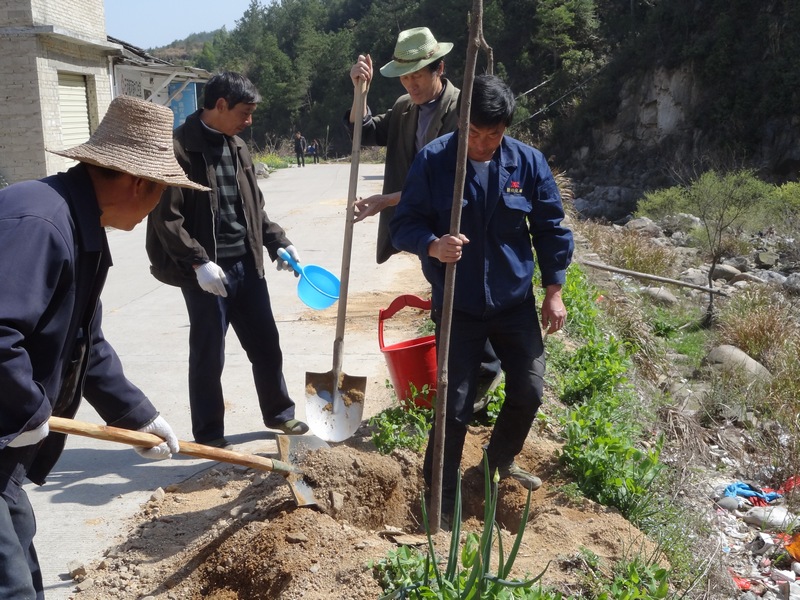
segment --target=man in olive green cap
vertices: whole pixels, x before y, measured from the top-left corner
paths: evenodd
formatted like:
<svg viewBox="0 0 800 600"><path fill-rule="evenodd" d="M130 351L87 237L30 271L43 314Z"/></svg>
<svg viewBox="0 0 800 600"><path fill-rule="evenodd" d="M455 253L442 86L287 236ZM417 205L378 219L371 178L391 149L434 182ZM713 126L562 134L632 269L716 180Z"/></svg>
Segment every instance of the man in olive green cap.
<svg viewBox="0 0 800 600"><path fill-rule="evenodd" d="M416 153L426 144L441 135L454 131L457 127L459 90L444 77L445 67L443 57L453 49L453 43L438 42L426 26L403 31L399 34L392 61L380 68L381 74L387 77L398 77L407 93L397 99L393 107L384 114L372 115L365 98L362 108L363 127L362 134L362 146L386 146L386 162L383 193L356 201L356 222L380 212L376 259L378 263L383 263L396 252L389 239L388 226L399 198L404 180ZM361 80L365 81L368 89L373 76L372 58L368 55L360 55L349 73L355 88ZM355 116L351 110L347 117L350 124L354 123Z"/></svg>

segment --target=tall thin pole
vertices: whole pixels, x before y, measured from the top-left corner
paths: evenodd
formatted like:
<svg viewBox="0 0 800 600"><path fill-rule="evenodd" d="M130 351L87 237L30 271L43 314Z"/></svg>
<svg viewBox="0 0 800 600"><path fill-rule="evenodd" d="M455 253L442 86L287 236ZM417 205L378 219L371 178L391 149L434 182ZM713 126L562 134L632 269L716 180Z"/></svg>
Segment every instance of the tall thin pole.
<svg viewBox="0 0 800 600"><path fill-rule="evenodd" d="M441 507L447 401L448 373L448 363L452 317L454 288L457 263L447 263L445 277L443 305L439 338L437 343L438 367L437 398L435 416L435 431L431 489L430 524L433 533L439 532L441 524ZM458 147L456 171L450 227L449 231L450 235L456 236L460 233L462 200L464 194L467 156L467 145L472 92L478 51L483 41L482 26L483 0L473 0L473 5L467 49L467 56L460 99L461 103L458 128Z"/></svg>

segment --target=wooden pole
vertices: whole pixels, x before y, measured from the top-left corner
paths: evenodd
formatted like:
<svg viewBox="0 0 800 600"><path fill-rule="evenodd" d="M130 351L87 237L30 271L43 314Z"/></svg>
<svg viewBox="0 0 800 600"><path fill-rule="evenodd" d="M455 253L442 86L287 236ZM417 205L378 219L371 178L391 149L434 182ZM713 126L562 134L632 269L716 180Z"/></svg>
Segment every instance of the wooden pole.
<svg viewBox="0 0 800 600"><path fill-rule="evenodd" d="M722 290L698 285L650 274L613 267L600 263L580 259L579 264L593 268L621 274L636 278L648 280L700 290L711 294L715 294L723 296L728 296L728 294Z"/></svg>
<svg viewBox="0 0 800 600"><path fill-rule="evenodd" d="M457 263L447 263L446 268L443 304L439 338L437 343L438 365L437 399L435 414L435 433L432 472L430 518L429 522L432 533L438 532L441 525L441 508L448 377L448 363L453 303L453 296ZM471 99L478 51L483 40L482 27L483 6L481 0L473 0L473 5L467 49L464 78L460 94L460 110L458 126L458 147L456 171L450 227L449 234L457 237L460 231L462 200L464 194Z"/></svg>

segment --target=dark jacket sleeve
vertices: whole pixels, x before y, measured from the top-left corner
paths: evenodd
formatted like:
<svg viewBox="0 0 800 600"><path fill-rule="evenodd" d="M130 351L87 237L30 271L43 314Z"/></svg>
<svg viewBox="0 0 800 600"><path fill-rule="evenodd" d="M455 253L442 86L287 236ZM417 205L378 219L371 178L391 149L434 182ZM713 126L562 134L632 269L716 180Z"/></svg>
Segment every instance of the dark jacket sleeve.
<svg viewBox="0 0 800 600"><path fill-rule="evenodd" d="M101 328L102 314L102 307L99 302L92 327L92 345L84 384L83 395L108 425L130 429L139 429L153 420L158 414L155 408L142 391L125 377L120 359L111 345L105 338Z"/></svg>
<svg viewBox="0 0 800 600"><path fill-rule="evenodd" d="M0 234L4 245L0 257L0 385L0 449L20 433L38 427L50 416L51 400L47 395L45 377L49 377L51 370L58 368L57 355L64 343L64 324L70 313L63 311L64 298L73 282L71 249L57 229L45 220L34 217L19 219L0 219ZM40 364L36 366L36 356L43 356ZM41 315L50 315L50 321L46 321ZM36 336L36 342L31 342L29 338Z"/></svg>
<svg viewBox="0 0 800 600"><path fill-rule="evenodd" d="M564 284L566 280L566 271L571 261L574 248L574 242L571 230L563 224L565 215L559 189L548 164L541 152L533 151L536 177L536 189L531 216L528 220L530 229L532 245L535 251L543 286L554 284Z"/></svg>

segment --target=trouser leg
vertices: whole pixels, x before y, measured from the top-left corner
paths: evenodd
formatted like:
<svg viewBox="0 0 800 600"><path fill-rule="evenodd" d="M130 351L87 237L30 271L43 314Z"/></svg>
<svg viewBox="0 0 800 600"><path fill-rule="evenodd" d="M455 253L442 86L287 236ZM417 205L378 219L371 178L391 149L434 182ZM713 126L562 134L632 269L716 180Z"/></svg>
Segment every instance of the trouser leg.
<svg viewBox="0 0 800 600"><path fill-rule="evenodd" d="M487 339L482 355L479 376L479 378L491 381L501 372L501 367L500 360L493 348L491 342Z"/></svg>
<svg viewBox="0 0 800 600"><path fill-rule="evenodd" d="M545 361L543 344L535 304L532 300L491 319L489 335L491 342L501 361L505 377L505 400L494 426L487 452L490 469L509 464L520 452L542 401Z"/></svg>
<svg viewBox="0 0 800 600"><path fill-rule="evenodd" d="M36 530L35 517L26 492L20 488L16 502L4 496L0 497L0 597L4 600L44 600L42 575L33 541Z"/></svg>
<svg viewBox="0 0 800 600"><path fill-rule="evenodd" d="M251 364L256 391L264 423L269 426L276 425L293 418L295 414L295 405L289 394L282 369L282 354L278 329L273 314L266 281L258 275L253 259L249 254L240 263L235 274L236 289L229 306L229 314L230 322Z"/></svg>
<svg viewBox="0 0 800 600"><path fill-rule="evenodd" d="M226 314L226 299L198 289L182 289L188 312L190 325L189 340L189 396L193 436L196 441L205 442L224 437L224 400L221 381L224 364L225 336L228 326Z"/></svg>

